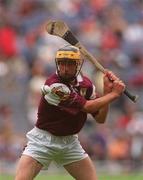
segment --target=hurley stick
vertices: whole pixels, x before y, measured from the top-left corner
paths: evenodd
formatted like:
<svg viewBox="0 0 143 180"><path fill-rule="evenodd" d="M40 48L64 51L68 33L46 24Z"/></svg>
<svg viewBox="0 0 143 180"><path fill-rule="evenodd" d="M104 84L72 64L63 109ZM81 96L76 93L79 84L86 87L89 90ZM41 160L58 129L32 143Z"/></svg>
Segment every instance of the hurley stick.
<svg viewBox="0 0 143 180"><path fill-rule="evenodd" d="M106 69L99 63L99 60L98 62L94 56L93 58L93 55L89 52L87 50L77 39L73 34L72 32L67 25L67 24L62 21L53 21L49 20L46 25L46 30L49 34L61 37L62 38L70 44L75 46L79 48L82 55L94 65L94 67L101 71L101 72L106 73ZM124 94L128 97L134 102L136 102L138 98L138 95L134 95L130 93L126 88L124 91Z"/></svg>

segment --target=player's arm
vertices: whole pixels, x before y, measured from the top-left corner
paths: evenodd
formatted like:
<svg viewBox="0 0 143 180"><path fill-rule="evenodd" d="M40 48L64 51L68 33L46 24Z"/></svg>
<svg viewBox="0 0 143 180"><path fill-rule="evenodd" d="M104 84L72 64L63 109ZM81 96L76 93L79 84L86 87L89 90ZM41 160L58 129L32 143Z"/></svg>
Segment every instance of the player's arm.
<svg viewBox="0 0 143 180"><path fill-rule="evenodd" d="M91 114L96 112L98 111L102 108L116 99L120 96L120 95L113 92L110 93L102 97L98 98L94 100L87 100L85 104L84 105L83 110L87 112L87 113L91 113Z"/></svg>
<svg viewBox="0 0 143 180"><path fill-rule="evenodd" d="M103 107L99 109L100 110L95 113L92 113L92 115L96 121L96 122L100 123L104 123L106 120L108 113L109 109L109 105L108 104Z"/></svg>
<svg viewBox="0 0 143 180"><path fill-rule="evenodd" d="M99 111L96 111L98 112L92 114L92 115L97 122L100 123L104 123L106 120L108 114L109 108L110 105L108 104L99 109ZM108 74L105 74L103 78L103 80L104 86L103 84L104 90L103 88L104 95L108 94L108 93L112 92L113 84L110 80L109 82Z"/></svg>
<svg viewBox="0 0 143 180"><path fill-rule="evenodd" d="M114 101L116 99L120 97L120 96L123 92L125 88L125 84L119 79L111 72L109 72L105 75L113 79L112 86L110 90L108 88L104 89L104 96L101 97L96 99L86 101L86 103L84 105L83 110L87 112L88 113L94 114L94 113L98 112L98 114L94 116L96 116L98 122L103 122L105 121L108 110L109 107L108 107L110 103ZM109 85L106 84L106 87L109 87L111 87L110 86L109 82L105 82ZM105 83L104 82L104 87L105 85Z"/></svg>

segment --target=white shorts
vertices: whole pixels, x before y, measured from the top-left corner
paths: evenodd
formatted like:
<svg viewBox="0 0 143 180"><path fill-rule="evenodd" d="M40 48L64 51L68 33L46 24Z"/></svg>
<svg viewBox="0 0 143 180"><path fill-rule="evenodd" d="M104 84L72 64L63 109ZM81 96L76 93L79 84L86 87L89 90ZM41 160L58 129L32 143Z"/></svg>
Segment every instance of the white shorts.
<svg viewBox="0 0 143 180"><path fill-rule="evenodd" d="M56 164L61 165L63 166L83 159L87 157L88 156L86 152L83 149L78 139L78 135L62 136L55 136L48 132L37 128L38 127L34 127L31 131L28 132L26 136L27 136L28 142L26 147L23 152L24 155L27 155L35 159L40 163L42 164L44 169L47 169L49 165L52 161L56 162Z"/></svg>

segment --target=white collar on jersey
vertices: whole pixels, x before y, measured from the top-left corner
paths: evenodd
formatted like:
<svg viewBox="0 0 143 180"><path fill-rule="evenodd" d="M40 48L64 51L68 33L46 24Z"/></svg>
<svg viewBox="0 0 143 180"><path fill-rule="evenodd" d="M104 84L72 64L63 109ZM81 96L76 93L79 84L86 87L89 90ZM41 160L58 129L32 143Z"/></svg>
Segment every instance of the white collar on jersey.
<svg viewBox="0 0 143 180"><path fill-rule="evenodd" d="M82 78L81 74L78 74L77 78L77 82L82 82L83 80L83 76Z"/></svg>

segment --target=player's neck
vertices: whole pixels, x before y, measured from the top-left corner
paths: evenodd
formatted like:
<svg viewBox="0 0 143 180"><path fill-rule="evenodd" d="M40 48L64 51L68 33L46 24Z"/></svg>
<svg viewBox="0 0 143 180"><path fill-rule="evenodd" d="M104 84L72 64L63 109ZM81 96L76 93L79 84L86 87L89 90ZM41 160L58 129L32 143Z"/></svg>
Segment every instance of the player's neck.
<svg viewBox="0 0 143 180"><path fill-rule="evenodd" d="M72 85L76 85L77 83L77 79L75 79L71 81L70 84Z"/></svg>

